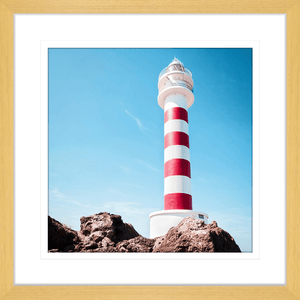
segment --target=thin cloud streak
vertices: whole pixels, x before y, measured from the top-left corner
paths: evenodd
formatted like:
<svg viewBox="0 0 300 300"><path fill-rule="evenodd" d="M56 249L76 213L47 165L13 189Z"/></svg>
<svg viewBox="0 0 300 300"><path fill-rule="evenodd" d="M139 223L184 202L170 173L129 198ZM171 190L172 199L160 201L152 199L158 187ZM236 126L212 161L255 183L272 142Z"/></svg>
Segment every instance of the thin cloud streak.
<svg viewBox="0 0 300 300"><path fill-rule="evenodd" d="M130 168L122 165L116 165L121 168L124 173L129 174L133 172L134 171Z"/></svg>
<svg viewBox="0 0 300 300"><path fill-rule="evenodd" d="M128 110L124 109L125 113L131 117L137 124L140 130L142 131L146 130L151 132L151 130L150 130L144 126L140 120L141 119L139 119L130 113Z"/></svg>
<svg viewBox="0 0 300 300"><path fill-rule="evenodd" d="M105 210L110 212L113 213L121 214L123 218L125 215L134 216L144 216L148 217L148 216L152 211L153 213L153 208L146 208L142 207L140 203L133 202L129 201L128 202L124 201L107 201L107 202L103 204L103 208L105 208Z"/></svg>
<svg viewBox="0 0 300 300"><path fill-rule="evenodd" d="M60 192L59 192L58 188L52 188L54 189L50 192L53 193L55 197L61 198L65 198L61 200L60 199L60 203L68 203L84 208L91 208L95 210L99 210L101 208L93 205L86 205L81 202L74 200L66 199L67 197Z"/></svg>
<svg viewBox="0 0 300 300"><path fill-rule="evenodd" d="M54 189L50 192L52 193L56 196L54 197L63 198L64 197L62 193L60 192L59 192L58 188L52 188Z"/></svg>
<svg viewBox="0 0 300 300"><path fill-rule="evenodd" d="M96 211L100 209L102 208L100 207L99 207L92 205L85 205L81 203L78 201L70 200L66 200L66 202L67 202L80 207L92 209L95 211Z"/></svg>

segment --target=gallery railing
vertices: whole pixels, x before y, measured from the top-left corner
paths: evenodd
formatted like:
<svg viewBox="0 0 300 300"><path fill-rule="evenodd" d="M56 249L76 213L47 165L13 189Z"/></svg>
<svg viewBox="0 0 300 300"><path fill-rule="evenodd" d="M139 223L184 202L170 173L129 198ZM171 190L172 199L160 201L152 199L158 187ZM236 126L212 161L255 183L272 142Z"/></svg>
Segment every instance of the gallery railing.
<svg viewBox="0 0 300 300"><path fill-rule="evenodd" d="M159 75L159 81L160 79L164 74L179 71L188 75L191 77L192 77L192 73L189 70L189 69L182 67L178 67L172 66L171 68L169 67L164 68Z"/></svg>

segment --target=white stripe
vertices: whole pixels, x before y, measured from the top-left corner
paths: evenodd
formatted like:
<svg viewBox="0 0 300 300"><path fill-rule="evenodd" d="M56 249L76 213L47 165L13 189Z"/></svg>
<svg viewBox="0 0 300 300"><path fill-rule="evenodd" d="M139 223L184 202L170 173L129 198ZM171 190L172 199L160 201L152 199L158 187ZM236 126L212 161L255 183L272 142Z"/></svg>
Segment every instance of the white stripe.
<svg viewBox="0 0 300 300"><path fill-rule="evenodd" d="M186 159L186 160L190 161L190 151L188 147L180 145L174 145L167 147L164 151L164 163L168 161L169 160L176 158Z"/></svg>
<svg viewBox="0 0 300 300"><path fill-rule="evenodd" d="M164 112L165 111L166 111L170 108L177 107L181 107L187 110L188 109L187 104L187 100L184 95L180 94L172 94L168 96L167 96L165 100Z"/></svg>
<svg viewBox="0 0 300 300"><path fill-rule="evenodd" d="M191 178L185 176L181 176L177 175L179 176L170 176L165 178L164 181L164 195L172 193L184 193L192 195L191 194Z"/></svg>
<svg viewBox="0 0 300 300"><path fill-rule="evenodd" d="M183 132L187 134L188 134L188 124L186 121L178 119L174 120L171 120L167 121L164 125L164 135L165 135L171 132L176 131Z"/></svg>

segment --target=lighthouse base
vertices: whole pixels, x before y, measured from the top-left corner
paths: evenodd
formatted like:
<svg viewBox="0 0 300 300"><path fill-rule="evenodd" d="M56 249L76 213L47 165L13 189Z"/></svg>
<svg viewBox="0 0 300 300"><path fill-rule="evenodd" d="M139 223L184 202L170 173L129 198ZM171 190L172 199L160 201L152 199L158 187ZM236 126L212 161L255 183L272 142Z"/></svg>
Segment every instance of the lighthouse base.
<svg viewBox="0 0 300 300"><path fill-rule="evenodd" d="M191 217L195 219L203 220L207 225L208 215L204 213L199 211L189 210L161 210L163 211L159 211L152 213L149 215L150 219L150 238L153 238L165 235L171 227L176 226L185 218L190 217Z"/></svg>

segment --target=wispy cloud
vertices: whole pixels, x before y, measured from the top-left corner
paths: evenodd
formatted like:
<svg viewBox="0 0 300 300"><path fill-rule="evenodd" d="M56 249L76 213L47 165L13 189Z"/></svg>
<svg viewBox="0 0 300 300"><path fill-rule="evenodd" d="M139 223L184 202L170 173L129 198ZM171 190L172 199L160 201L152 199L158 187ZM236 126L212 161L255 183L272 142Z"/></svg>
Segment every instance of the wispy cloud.
<svg viewBox="0 0 300 300"><path fill-rule="evenodd" d="M105 210L111 213L120 214L122 217L126 215L129 216L139 216L144 215L142 216L147 216L150 215L148 214L154 210L151 209L142 207L140 203L135 202L119 201L108 201L102 206Z"/></svg>
<svg viewBox="0 0 300 300"><path fill-rule="evenodd" d="M156 168L152 166L146 162L142 160L138 159L136 159L136 161L146 166L152 170L157 171L155 172L159 172L160 171Z"/></svg>
<svg viewBox="0 0 300 300"><path fill-rule="evenodd" d="M121 165L116 165L121 168L124 173L128 174L132 173L133 170L131 168Z"/></svg>
<svg viewBox="0 0 300 300"><path fill-rule="evenodd" d="M53 193L55 197L62 198L65 196L57 189L59 188L52 188L54 189L50 192Z"/></svg>
<svg viewBox="0 0 300 300"><path fill-rule="evenodd" d="M60 204L65 203L65 204L67 203L84 208L91 208L95 210L97 210L101 208L96 206L84 204L86 202L84 201L80 201L69 199L69 197L60 192L58 188L53 188L51 192L55 197L60 198L64 198L58 201L60 201Z"/></svg>
<svg viewBox="0 0 300 300"><path fill-rule="evenodd" d="M78 201L74 200L66 200L66 202L70 203L77 206L85 208L90 208L88 209L92 208L95 211L97 211L102 208L100 207L95 206L91 205L86 205Z"/></svg>
<svg viewBox="0 0 300 300"><path fill-rule="evenodd" d="M125 113L131 117L137 124L140 130L142 131L146 130L151 132L151 130L150 130L143 125L139 118L138 118L131 114L128 110L124 109Z"/></svg>

